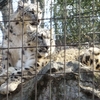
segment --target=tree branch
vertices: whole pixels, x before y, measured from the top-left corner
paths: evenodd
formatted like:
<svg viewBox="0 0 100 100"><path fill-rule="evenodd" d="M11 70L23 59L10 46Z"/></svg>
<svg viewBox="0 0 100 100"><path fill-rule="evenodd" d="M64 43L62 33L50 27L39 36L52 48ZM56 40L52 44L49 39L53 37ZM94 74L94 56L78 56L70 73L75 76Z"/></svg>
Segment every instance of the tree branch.
<svg viewBox="0 0 100 100"><path fill-rule="evenodd" d="M0 28L3 34L5 32L5 28L1 22L0 23Z"/></svg>
<svg viewBox="0 0 100 100"><path fill-rule="evenodd" d="M0 10L5 6L8 4L8 0L0 0Z"/></svg>

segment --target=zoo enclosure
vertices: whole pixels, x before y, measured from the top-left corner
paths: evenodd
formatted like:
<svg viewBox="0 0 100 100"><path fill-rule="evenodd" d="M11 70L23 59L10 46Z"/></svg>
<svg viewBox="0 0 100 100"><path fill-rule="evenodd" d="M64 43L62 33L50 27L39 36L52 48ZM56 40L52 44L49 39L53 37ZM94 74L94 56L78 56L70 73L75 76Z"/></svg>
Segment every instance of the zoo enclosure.
<svg viewBox="0 0 100 100"><path fill-rule="evenodd" d="M84 47L88 44L88 46L92 45L93 46L95 45L99 47L100 39L100 5L100 1L98 0L49 0L49 4L46 0L42 0L44 1L42 3L41 0L37 0L40 2L41 6L42 9L43 7L43 18L40 20L42 20L41 27L49 29L52 28L54 29L55 35L56 46L57 48L66 49L67 47L69 48L76 47L80 49ZM3 24L5 28L5 25L8 21L9 23L9 18L10 14L13 12L14 8L15 10L14 5L12 10L12 6L8 6L7 7L6 2L3 7L1 7L2 16L0 16L4 19L0 21L1 23L1 31L3 28ZM18 1L13 0L13 4L12 2L11 4L12 0L8 0L7 4L9 5L13 5ZM33 3L33 0L29 1ZM91 99L94 100L94 97ZM7 97L7 100L9 99ZM10 3L8 3L9 1ZM52 74L51 72L50 74ZM64 74L63 72L62 74ZM1 49L2 51L2 48ZM8 94L7 96L8 97Z"/></svg>

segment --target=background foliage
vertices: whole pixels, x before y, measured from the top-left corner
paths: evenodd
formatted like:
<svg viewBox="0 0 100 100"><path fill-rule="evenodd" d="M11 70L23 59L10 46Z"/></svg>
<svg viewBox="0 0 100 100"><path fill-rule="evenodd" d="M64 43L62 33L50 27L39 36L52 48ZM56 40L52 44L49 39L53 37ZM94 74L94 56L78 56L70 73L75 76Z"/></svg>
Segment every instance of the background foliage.
<svg viewBox="0 0 100 100"><path fill-rule="evenodd" d="M65 43L68 44L82 43L89 42L99 43L100 41L100 8L100 0L52 0L52 3L51 0L47 0L49 1L53 4L51 5L50 6L50 14L52 9L52 15L50 21L52 18L53 25L54 31L55 29L56 39L56 43L59 44L64 45ZM14 12L13 11L12 1L14 0L9 0L9 2L4 2L6 0L0 0L3 1L5 4L3 5L2 3L2 7L0 4L0 8L3 16L4 26L9 18L9 4L10 2L10 13ZM46 6L45 1L46 0L30 0L33 3L37 1L40 2L41 9L43 10L43 20L42 21L44 22L44 15L45 12L44 7ZM27 2L28 0L24 0L24 2ZM42 27L45 27L43 24Z"/></svg>
<svg viewBox="0 0 100 100"><path fill-rule="evenodd" d="M61 36L57 35L58 42L60 39L61 41L62 42L59 42L63 44L64 42L69 43L77 43L82 42L80 43L89 42L100 42L100 27L99 29L100 25L100 0L55 0L55 3L53 7L54 17L53 15L54 21L55 30L56 34L61 34L59 35ZM65 37L66 34L66 39Z"/></svg>

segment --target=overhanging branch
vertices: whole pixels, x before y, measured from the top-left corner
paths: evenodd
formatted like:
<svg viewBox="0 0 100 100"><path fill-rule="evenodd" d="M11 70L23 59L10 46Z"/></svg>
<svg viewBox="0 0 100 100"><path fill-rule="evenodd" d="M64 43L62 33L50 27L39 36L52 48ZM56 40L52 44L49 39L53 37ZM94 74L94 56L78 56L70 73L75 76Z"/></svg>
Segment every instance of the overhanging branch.
<svg viewBox="0 0 100 100"><path fill-rule="evenodd" d="M12 1L10 0L0 0L0 10L10 2ZM24 2L28 2L28 0L21 0Z"/></svg>
<svg viewBox="0 0 100 100"><path fill-rule="evenodd" d="M8 0L0 0L0 10L6 5L8 4Z"/></svg>
<svg viewBox="0 0 100 100"><path fill-rule="evenodd" d="M0 28L3 33L5 32L5 28L1 22L0 23Z"/></svg>

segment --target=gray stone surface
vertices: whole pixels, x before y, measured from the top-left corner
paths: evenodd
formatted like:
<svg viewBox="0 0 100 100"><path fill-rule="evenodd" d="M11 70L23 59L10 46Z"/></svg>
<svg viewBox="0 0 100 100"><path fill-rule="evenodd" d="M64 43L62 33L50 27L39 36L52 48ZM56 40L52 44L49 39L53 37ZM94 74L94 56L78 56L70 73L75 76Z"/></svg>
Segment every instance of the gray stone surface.
<svg viewBox="0 0 100 100"><path fill-rule="evenodd" d="M99 72L93 72L89 67L85 66L80 63L76 61L71 61L64 64L63 64L59 62L58 63L52 62L47 65L33 78L24 83L23 82L23 86L22 90L20 89L22 85L21 84L15 92L8 95L8 99L11 100L100 100L100 76ZM6 96L0 95L0 100L7 100Z"/></svg>

